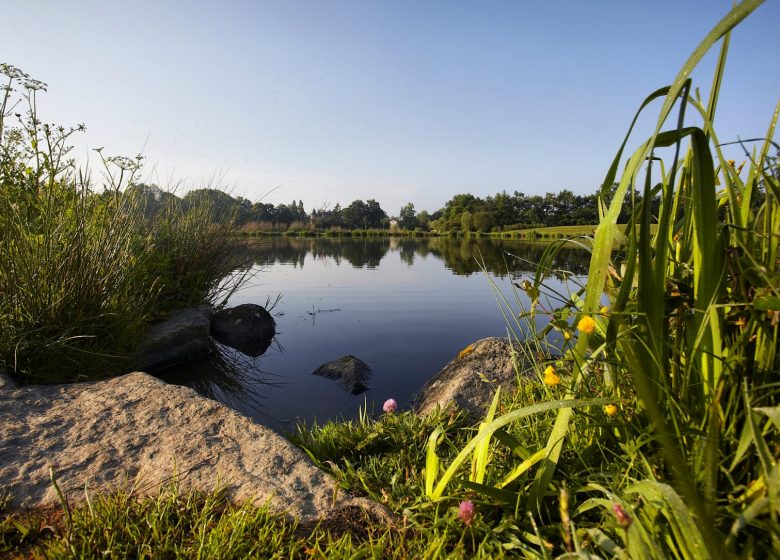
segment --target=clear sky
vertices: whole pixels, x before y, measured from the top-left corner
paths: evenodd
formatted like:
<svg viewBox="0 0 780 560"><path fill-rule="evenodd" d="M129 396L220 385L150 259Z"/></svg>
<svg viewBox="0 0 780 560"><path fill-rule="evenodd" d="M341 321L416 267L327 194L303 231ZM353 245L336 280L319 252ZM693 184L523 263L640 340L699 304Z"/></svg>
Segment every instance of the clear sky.
<svg viewBox="0 0 780 560"><path fill-rule="evenodd" d="M433 212L460 191L485 196L503 190L536 194L568 188L578 193L591 193L599 185L639 103L653 90L669 83L695 46L731 6L731 0L630 1L596 2L337 0L209 1L30 0L4 3L0 58L50 85L40 102L43 119L63 124L83 122L89 127L78 143L77 157L86 158L93 147L104 146L106 155L134 155L143 149L148 180L164 185L180 180L192 188L217 175L238 194L276 204L302 198L307 209L375 197L392 215L407 201ZM780 92L780 1L769 0L734 31L716 128L722 141L763 136ZM708 55L694 79L705 95L711 83L715 54ZM646 133L655 120L647 118Z"/></svg>

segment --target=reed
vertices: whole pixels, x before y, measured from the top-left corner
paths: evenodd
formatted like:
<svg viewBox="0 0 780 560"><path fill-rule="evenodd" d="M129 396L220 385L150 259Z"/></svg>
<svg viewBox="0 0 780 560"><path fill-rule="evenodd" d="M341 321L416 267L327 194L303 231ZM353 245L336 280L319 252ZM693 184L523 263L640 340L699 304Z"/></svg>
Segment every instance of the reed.
<svg viewBox="0 0 780 560"><path fill-rule="evenodd" d="M145 200L125 195L122 189L133 182L140 168L141 158L100 157L107 182L94 186L89 172L78 168L69 155L69 137L83 127L69 129L42 123L36 108L36 97L46 86L15 68L0 64L0 74L7 79L0 110L0 361L26 380L48 382L98 378L126 371L149 322L178 307L202 303L220 303L243 279L230 273L234 265L228 258L233 243L231 219L212 220L212 209L206 202L185 208L173 201L152 212ZM20 102L27 106L26 114L14 120ZM21 98L15 99L14 88L21 88Z"/></svg>
<svg viewBox="0 0 780 560"><path fill-rule="evenodd" d="M713 124L728 50L730 30L761 2L738 4L707 36L669 86L657 90L642 103L637 116L656 100L663 103L655 130L627 159L623 159L633 122L605 178L600 203L602 217L593 237L583 240L592 252L587 284L563 300L565 305L550 310L541 303L553 259L564 241L550 244L533 281L523 286L534 303L520 316L545 316L549 327L540 333L518 328L518 335L548 335L551 328L563 331L563 342L549 353L569 375L563 378L560 405L545 445L537 450L544 457L529 465L528 454L506 464L486 460L488 446L515 448L517 444L501 430L539 404L520 405L495 418L490 415L441 479L514 507L523 519L536 518L542 527L559 529L559 503L549 490L568 481L579 489L571 518L582 530L566 529L561 547L592 540L605 552L619 550L631 557L721 558L742 555L770 556L780 551L780 480L773 451L780 435L776 417L780 401L778 331L780 321L779 212L778 159L770 155L780 104L771 119L766 136L746 157L745 179L733 162L725 161ZM692 96L691 71L717 40L722 45L708 102ZM622 202L639 185L648 204L636 204L627 228L616 225ZM441 468L435 456L442 434L433 433L429 446L427 478L435 482ZM572 472L564 459L566 452L591 457L584 471ZM515 470L525 472L533 467L533 476L505 485ZM427 493L431 500L441 500L443 487L427 484ZM457 468L472 454L475 476ZM664 147L672 151L672 162L664 162L659 154ZM703 125L690 125L687 111L697 114ZM652 215L649 201L661 199L657 215ZM616 179L619 186L610 201L606 198ZM505 299L506 317L517 317ZM542 528L541 537L551 538L550 531ZM593 397L604 399L596 408Z"/></svg>

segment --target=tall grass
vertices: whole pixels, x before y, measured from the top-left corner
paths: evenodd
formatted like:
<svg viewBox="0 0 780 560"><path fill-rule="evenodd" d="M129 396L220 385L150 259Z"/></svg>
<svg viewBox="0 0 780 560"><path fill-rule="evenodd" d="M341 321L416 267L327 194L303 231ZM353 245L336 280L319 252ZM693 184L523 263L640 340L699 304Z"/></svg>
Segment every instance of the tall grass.
<svg viewBox="0 0 780 560"><path fill-rule="evenodd" d="M748 1L737 6L709 33L669 86L657 90L643 102L637 116L657 100L663 103L654 132L624 161L623 157L636 117L605 178L601 202L601 220L591 243L591 263L585 290L552 314L567 334L557 352L569 373L563 398L546 404L560 408L543 449L543 459L529 466L527 452L519 464L493 464L478 458L493 435L492 445L518 447L501 429L518 417L538 411L539 404L524 405L486 422L463 451L462 463L471 452L480 470L495 469L493 476L480 472L478 479L492 482L477 485L461 471L460 485L506 503L547 525L561 521L563 508L550 489L568 478L577 484L576 508L565 507L589 530L583 534L568 528L562 542L569 549L586 536L605 552L619 550L631 557L725 558L737 555L760 556L780 553L780 474L776 459L780 425L780 362L777 351L780 314L780 274L777 251L780 240L780 166L770 153L780 105L771 118L766 136L756 149L745 153L748 163L744 180L734 164L725 160L713 125L728 49L729 31L761 3ZM705 103L693 94L689 76L701 58L720 39L721 49L709 98ZM636 205L625 236L616 223L624 198L639 185L646 204ZM555 243L545 254L534 282L525 287L536 305L555 253L563 244ZM533 476L507 493L500 481L514 469L535 467ZM592 456L585 472L570 472L563 459L566 452ZM431 438L427 477L435 481L440 470L434 454L441 434ZM608 399L613 405L594 415L593 397ZM613 523L593 523L593 512L599 510ZM431 500L442 499L441 487L427 486ZM651 216L650 201L659 197L659 214ZM665 163L658 154L670 148L673 161ZM621 419L607 431L604 416ZM689 125L691 111L700 117L701 126ZM610 201L605 198L617 178L619 187ZM589 425L599 437L582 438ZM441 477L455 477L454 463ZM591 412L576 412L589 404Z"/></svg>
<svg viewBox="0 0 780 560"><path fill-rule="evenodd" d="M140 159L102 157L107 182L96 188L88 171L79 169L69 156L71 135L82 130L81 126L69 129L42 122L37 112L36 95L46 87L10 65L1 65L0 74L6 78L0 110L0 360L23 378L42 382L98 378L129 369L132 356L150 321L177 307L208 302L219 303L241 278L229 275L233 265L229 260L232 226L231 220L212 221L206 204L184 209L173 202L151 216L143 202L123 194L122 189L133 181L140 167Z"/></svg>

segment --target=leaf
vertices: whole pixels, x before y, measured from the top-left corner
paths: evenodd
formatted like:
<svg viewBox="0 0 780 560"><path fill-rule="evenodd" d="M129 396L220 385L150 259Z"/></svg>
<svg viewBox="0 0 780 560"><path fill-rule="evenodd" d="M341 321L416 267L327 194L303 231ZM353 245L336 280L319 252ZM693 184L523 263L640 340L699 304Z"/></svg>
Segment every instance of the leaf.
<svg viewBox="0 0 780 560"><path fill-rule="evenodd" d="M436 428L429 437L427 445L426 456L425 479L425 492L428 497L432 496L434 484L438 476L439 464L439 459L436 450L438 443L444 432L441 428Z"/></svg>
<svg viewBox="0 0 780 560"><path fill-rule="evenodd" d="M645 500L649 502L661 502L660 513L666 517L674 535L675 541L685 558L712 558L699 528L699 524L681 498L670 485L650 480L644 480L626 489L626 494L638 494Z"/></svg>
<svg viewBox="0 0 780 560"><path fill-rule="evenodd" d="M756 310L763 311L780 311L780 297L770 296L758 296L753 301L753 305Z"/></svg>
<svg viewBox="0 0 780 560"><path fill-rule="evenodd" d="M486 439L491 437L495 431L522 418L541 413L557 410L568 409L577 407L600 406L614 401L614 399L601 398L583 400L567 399L538 403L514 410L497 418L487 426L482 432L478 434L468 442L445 471L440 479L431 492L426 492L432 501L439 501L448 483L454 476L456 472L473 451L477 445ZM429 455L431 450L431 441L429 437Z"/></svg>
<svg viewBox="0 0 780 560"><path fill-rule="evenodd" d="M768 417L778 431L780 432L780 405L775 407L754 407L753 411L757 413L763 414Z"/></svg>

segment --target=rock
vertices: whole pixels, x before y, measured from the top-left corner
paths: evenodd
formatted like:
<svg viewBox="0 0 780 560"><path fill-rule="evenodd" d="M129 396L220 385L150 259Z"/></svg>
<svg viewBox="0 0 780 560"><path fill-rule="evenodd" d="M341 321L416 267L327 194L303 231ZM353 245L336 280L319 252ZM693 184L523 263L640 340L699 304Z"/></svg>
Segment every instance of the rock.
<svg viewBox="0 0 780 560"><path fill-rule="evenodd" d="M338 380L345 389L352 394L358 394L364 391L368 388L367 383L368 378L371 372L370 366L361 360L351 355L346 355L338 359L324 364L311 373L331 379Z"/></svg>
<svg viewBox="0 0 780 560"><path fill-rule="evenodd" d="M275 333L276 324L273 318L267 310L261 306L253 304L243 304L238 306L222 310L212 315L210 331L216 341L236 349L243 353L254 357L262 355L270 345Z"/></svg>
<svg viewBox="0 0 780 560"><path fill-rule="evenodd" d="M210 352L208 306L202 306L197 308L186 308L174 312L165 320L152 326L148 334L137 350L137 357L134 367L139 370L151 371L187 362L205 356Z"/></svg>
<svg viewBox="0 0 780 560"><path fill-rule="evenodd" d="M329 516L331 512L357 505L384 519L386 511L371 500L355 498L343 492L336 492L337 482L330 476L316 468L306 455L283 437L219 403L200 396L191 389L167 384L147 374L136 372L105 381L64 385L29 386L0 392L0 479L3 491L9 493L11 510L55 506L60 502L49 480L49 468L54 467L58 484L70 502L82 502L85 497L85 486L90 494L115 488L132 488L137 495L155 495L176 476L181 490L197 489L205 492L224 487L232 499L262 504L269 500L273 509L286 512L308 525Z"/></svg>
<svg viewBox="0 0 780 560"><path fill-rule="evenodd" d="M509 340L504 338L487 338L478 341L463 350L427 383L421 389L412 399L412 405L420 414L427 414L439 407L443 408L451 404L477 417L484 416L491 402L496 389L500 384L502 391L516 387L517 377ZM521 362L518 369L522 373L525 365Z"/></svg>

